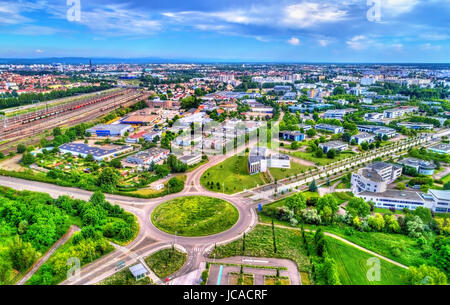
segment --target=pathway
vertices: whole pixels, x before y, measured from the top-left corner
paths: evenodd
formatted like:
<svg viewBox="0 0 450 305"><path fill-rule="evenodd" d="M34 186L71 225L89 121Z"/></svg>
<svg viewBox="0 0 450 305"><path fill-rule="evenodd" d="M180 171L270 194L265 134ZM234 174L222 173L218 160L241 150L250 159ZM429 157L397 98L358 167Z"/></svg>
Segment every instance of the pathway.
<svg viewBox="0 0 450 305"><path fill-rule="evenodd" d="M66 234L61 237L50 249L47 253L38 260L32 267L16 284L17 285L24 285L34 274L51 256L60 246L64 244L71 238L73 234L80 230L79 228L75 226L71 226Z"/></svg>

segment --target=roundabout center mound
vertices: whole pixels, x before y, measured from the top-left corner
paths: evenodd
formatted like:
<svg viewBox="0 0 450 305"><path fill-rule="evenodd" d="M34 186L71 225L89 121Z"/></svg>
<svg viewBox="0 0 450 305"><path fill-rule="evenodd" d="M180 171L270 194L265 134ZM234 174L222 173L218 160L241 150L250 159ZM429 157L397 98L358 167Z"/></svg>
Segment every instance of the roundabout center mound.
<svg viewBox="0 0 450 305"><path fill-rule="evenodd" d="M233 205L228 202L221 199L203 196L189 196L174 199L166 202L156 207L152 214L151 219L154 225L159 229L167 233L190 237L199 236L204 236L216 234L230 229L239 219L239 212Z"/></svg>

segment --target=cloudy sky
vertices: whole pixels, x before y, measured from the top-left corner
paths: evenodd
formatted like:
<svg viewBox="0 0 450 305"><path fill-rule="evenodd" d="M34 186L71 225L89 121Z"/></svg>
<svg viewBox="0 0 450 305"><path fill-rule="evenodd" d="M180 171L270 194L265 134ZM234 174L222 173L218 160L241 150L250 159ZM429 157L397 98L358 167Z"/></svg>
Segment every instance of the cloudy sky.
<svg viewBox="0 0 450 305"><path fill-rule="evenodd" d="M87 57L157 57L171 59L204 60L320 62L450 62L450 0L215 0L149 0L145 1L93 0L38 0L34 1L18 0L0 0L0 57L17 57L21 58L78 56ZM81 8L79 16L75 11L76 2L80 2Z"/></svg>

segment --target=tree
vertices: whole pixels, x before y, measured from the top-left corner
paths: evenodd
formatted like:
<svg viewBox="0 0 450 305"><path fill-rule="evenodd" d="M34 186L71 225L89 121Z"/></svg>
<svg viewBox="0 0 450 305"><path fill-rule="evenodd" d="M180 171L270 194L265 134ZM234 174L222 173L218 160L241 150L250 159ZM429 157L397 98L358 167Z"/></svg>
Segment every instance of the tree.
<svg viewBox="0 0 450 305"><path fill-rule="evenodd" d="M411 266L408 271L407 276L407 280L408 284L413 285L447 285L447 278L445 274L435 267L424 265L419 266L421 267L415 267Z"/></svg>
<svg viewBox="0 0 450 305"><path fill-rule="evenodd" d="M443 189L446 190L450 190L450 182L448 182L444 184Z"/></svg>
<svg viewBox="0 0 450 305"><path fill-rule="evenodd" d="M19 235L16 235L12 241L9 246L9 255L14 269L21 271L25 270L31 266L37 258L38 254L29 242L23 242Z"/></svg>
<svg viewBox="0 0 450 305"><path fill-rule="evenodd" d="M118 177L115 171L111 168L108 167L103 169L99 176L97 180L97 185L108 191L115 188L118 181Z"/></svg>
<svg viewBox="0 0 450 305"><path fill-rule="evenodd" d="M54 137L59 136L63 135L62 134L61 128L60 127L56 127L52 130L54 131L52 132Z"/></svg>
<svg viewBox="0 0 450 305"><path fill-rule="evenodd" d="M120 160L118 159L114 159L110 162L110 166L111 166L118 169L122 168L122 164Z"/></svg>
<svg viewBox="0 0 450 305"><path fill-rule="evenodd" d="M309 208L311 209L306 209L302 211L302 217L306 223L313 224L320 224L321 222L321 216L320 216L315 208Z"/></svg>
<svg viewBox="0 0 450 305"><path fill-rule="evenodd" d="M0 285L5 285L9 282L12 270L12 266L10 261L6 258L4 257L0 257Z"/></svg>
<svg viewBox="0 0 450 305"><path fill-rule="evenodd" d="M301 193L297 193L292 196L288 197L286 200L286 206L290 209L294 211L294 213L298 214L300 211L306 208L306 200L305 196Z"/></svg>
<svg viewBox="0 0 450 305"><path fill-rule="evenodd" d="M370 214L370 204L368 203L363 199L358 197L355 197L351 199L347 205L346 210L353 216L365 217Z"/></svg>
<svg viewBox="0 0 450 305"><path fill-rule="evenodd" d="M385 225L385 223L384 219L381 214L377 213L376 212L375 216L370 216L368 219L368 225L377 231L382 231Z"/></svg>
<svg viewBox="0 0 450 305"><path fill-rule="evenodd" d="M26 166L33 164L35 161L35 157L30 153L24 153L22 156L21 163L22 161L23 165L27 165Z"/></svg>
<svg viewBox="0 0 450 305"><path fill-rule="evenodd" d="M316 204L316 208L323 221L330 223L333 221L335 215L339 208L338 203L335 198L335 197L330 194L328 194L318 199Z"/></svg>
<svg viewBox="0 0 450 305"><path fill-rule="evenodd" d="M329 149L327 152L327 158L332 159L334 159L336 155L336 150L334 149Z"/></svg>
<svg viewBox="0 0 450 305"><path fill-rule="evenodd" d="M422 220L419 216L415 215L405 220L407 221L406 222L406 230L409 236L411 237L418 238L422 236L424 225Z"/></svg>
<svg viewBox="0 0 450 305"><path fill-rule="evenodd" d="M311 128L312 129L307 130L306 132L307 136L311 138L315 136L316 134L316 130Z"/></svg>
<svg viewBox="0 0 450 305"><path fill-rule="evenodd" d="M312 192L316 192L318 188L317 187L315 180L314 180L310 183L309 187L309 191Z"/></svg>
<svg viewBox="0 0 450 305"><path fill-rule="evenodd" d="M341 87L343 86L338 86L336 87L335 87L333 91L333 95L342 95L346 94L345 88Z"/></svg>
<svg viewBox="0 0 450 305"><path fill-rule="evenodd" d="M405 183L398 183L396 187L398 190L405 190L406 188L406 187Z"/></svg>
<svg viewBox="0 0 450 305"><path fill-rule="evenodd" d="M26 147L25 145L21 143L22 144L18 144L17 149L17 153L24 153L26 151Z"/></svg>
<svg viewBox="0 0 450 305"><path fill-rule="evenodd" d="M419 206L413 212L413 214L419 216L423 223L428 224L431 222L432 218L431 210L427 208Z"/></svg>

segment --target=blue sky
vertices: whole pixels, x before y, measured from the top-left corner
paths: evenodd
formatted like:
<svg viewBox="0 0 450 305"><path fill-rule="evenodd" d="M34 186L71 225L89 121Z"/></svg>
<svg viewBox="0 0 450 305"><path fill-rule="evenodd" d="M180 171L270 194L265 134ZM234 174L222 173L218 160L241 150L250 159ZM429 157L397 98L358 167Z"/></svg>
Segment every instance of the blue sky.
<svg viewBox="0 0 450 305"><path fill-rule="evenodd" d="M204 60L329 62L450 62L450 0L257 0L154 0L146 1L64 0L8 1L0 0L0 57L11 57L28 58L77 56L86 57L157 57L171 59ZM81 1L81 21L71 21L67 20L67 12L72 1ZM375 19L367 17L369 11L378 13Z"/></svg>

